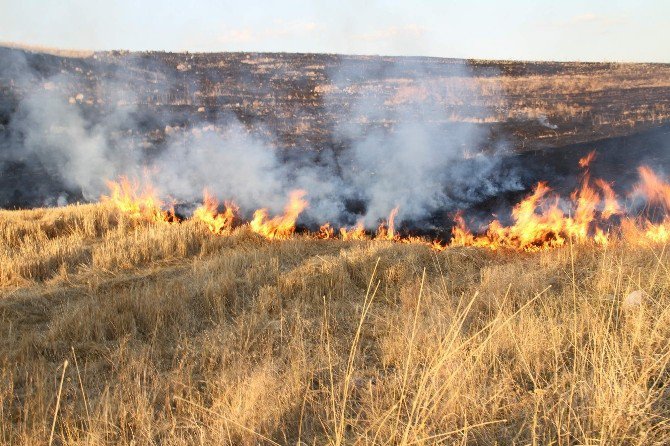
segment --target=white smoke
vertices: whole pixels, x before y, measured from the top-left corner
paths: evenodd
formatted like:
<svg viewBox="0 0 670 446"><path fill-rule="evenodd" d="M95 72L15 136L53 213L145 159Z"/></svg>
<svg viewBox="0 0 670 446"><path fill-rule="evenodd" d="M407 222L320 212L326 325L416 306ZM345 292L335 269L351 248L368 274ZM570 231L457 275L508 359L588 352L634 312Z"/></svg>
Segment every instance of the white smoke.
<svg viewBox="0 0 670 446"><path fill-rule="evenodd" d="M453 123L444 104L452 101L451 95L468 96L448 88L436 91L440 86L439 78L434 82L435 75L425 71L422 64L418 61L414 63L382 64L369 63L365 66L343 67L342 71L333 75L339 91L363 91L352 104L350 114L337 129L337 136L352 142L344 178L366 203L365 222L369 228L387 216L393 208L399 207L398 221L424 219L438 210L454 210L480 202L505 190L518 190L522 188L519 178L513 174L503 174L500 165L503 150L501 146L487 153L482 150L486 142L484 132L471 123ZM366 79L378 77L380 72L384 78L403 84L409 97L388 96L373 89L366 91ZM471 74L464 63L454 63L449 67L450 75L467 79ZM471 102L484 102L476 97L470 97Z"/></svg>
<svg viewBox="0 0 670 446"><path fill-rule="evenodd" d="M165 150L151 162L152 172L156 172L153 181L160 191L180 201L195 201L201 199L204 188L221 199L232 199L245 210L267 207L274 211L280 211L286 198L283 169L272 148L246 131L240 123L233 123L228 125L220 132L210 129L197 129L190 134L180 134L170 139Z"/></svg>
<svg viewBox="0 0 670 446"><path fill-rule="evenodd" d="M97 85L97 95L112 99L107 106L112 108L98 118L86 114L71 98L81 80L62 74L46 79L40 78L26 69L20 102L9 124L10 131L18 136L7 151L16 159L35 158L69 188L80 190L86 199L95 200L106 191L105 181L123 175L136 178L148 175L161 194L178 202L197 202L205 189L221 200L234 200L245 213L262 206L279 213L291 189L305 189L310 205L303 218L308 224L329 221L336 224L349 224L362 217L368 227L373 227L395 207L399 207L398 222L426 219L439 210L452 210L482 201L506 190L517 190L522 187L517 176L500 170L501 151L482 151L486 136L476 126L450 123L447 111L431 100L412 100L407 103L389 103L389 96L366 88L366 79L382 76L386 79L402 78L420 92L434 88L436 84L424 83L433 76L407 61L398 66L386 62L382 68L373 64L348 66L345 59L339 72L328 73L339 94L325 95L325 111L349 110L335 127L333 140L346 142L344 150L324 150L318 154L309 144L296 149L301 155L283 159L273 140L229 117L216 123L197 124L166 135L166 140L156 148L150 143L146 148L137 107L113 106L120 101L139 102L120 73L112 73ZM460 76L469 76L467 66L452 68ZM54 202L63 203L62 191L54 191ZM341 93L355 90L363 93L351 95ZM43 88L46 82L59 88ZM343 107L342 100L351 101Z"/></svg>
<svg viewBox="0 0 670 446"><path fill-rule="evenodd" d="M87 200L96 200L106 188L104 181L122 174L131 176L137 174L138 161L136 152L132 151L128 144L111 145L109 139L115 128L116 116L112 116L106 122L90 124L85 120L78 108L71 106L67 99L49 90L35 90L26 96L21 103L12 127L24 134L23 145L24 154L36 156L47 170L54 172L71 188L79 188Z"/></svg>

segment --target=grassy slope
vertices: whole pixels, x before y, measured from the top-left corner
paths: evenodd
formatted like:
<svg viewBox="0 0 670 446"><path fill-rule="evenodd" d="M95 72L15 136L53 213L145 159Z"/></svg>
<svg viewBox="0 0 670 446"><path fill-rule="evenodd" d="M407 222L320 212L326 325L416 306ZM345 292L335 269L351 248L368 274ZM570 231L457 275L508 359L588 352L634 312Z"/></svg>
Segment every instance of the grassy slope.
<svg viewBox="0 0 670 446"><path fill-rule="evenodd" d="M272 444L295 444L300 439L306 444L432 444L440 441L484 444L665 443L669 442L670 276L666 247L611 246L607 249L578 246L538 254L496 253L472 249L450 249L438 254L425 247L378 242L317 241L300 238L284 242L269 242L242 228L229 237L216 237L193 222L172 226L153 225L124 219L100 204L59 209L0 212L0 443L45 444L49 439L61 379L64 375L53 444ZM625 308L621 299L636 288L649 292L641 307Z"/></svg>

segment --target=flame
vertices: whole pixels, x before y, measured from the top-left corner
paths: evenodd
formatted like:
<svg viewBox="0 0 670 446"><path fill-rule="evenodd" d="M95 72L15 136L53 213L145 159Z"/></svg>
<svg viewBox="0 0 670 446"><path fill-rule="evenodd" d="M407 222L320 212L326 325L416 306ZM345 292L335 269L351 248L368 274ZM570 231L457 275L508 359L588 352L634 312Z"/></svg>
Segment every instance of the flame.
<svg viewBox="0 0 670 446"><path fill-rule="evenodd" d="M107 185L110 190L110 195L101 197L102 202L109 202L116 206L120 211L133 218L144 219L159 222L174 222L176 218L173 210L163 210L164 203L159 198L154 188L150 185L146 184L142 187L135 181L130 181L126 176L121 176L118 181L107 181Z"/></svg>
<svg viewBox="0 0 670 446"><path fill-rule="evenodd" d="M666 243L670 238L670 225L666 222L656 225L646 222L646 229L643 234L646 239L653 242L660 243Z"/></svg>
<svg viewBox="0 0 670 446"><path fill-rule="evenodd" d="M601 228L596 228L596 231L593 239L596 244L606 246L609 242L608 234L604 232Z"/></svg>
<svg viewBox="0 0 670 446"><path fill-rule="evenodd" d="M564 245L565 235L561 229L565 221L563 212L558 208L558 199L550 203L545 200L545 196L550 192L550 188L544 183L540 181L535 188L532 194L515 206L512 211L513 225L505 227L498 220L494 220L489 226L486 236L490 239L490 248L509 247L524 250L534 250ZM479 239L479 246L486 246L485 239ZM571 229L577 233L578 223Z"/></svg>
<svg viewBox="0 0 670 446"><path fill-rule="evenodd" d="M600 188L603 194L603 203L602 216L604 219L608 219L613 216L621 214L622 210L616 195L612 188L610 184L601 179L596 179L595 181L596 185Z"/></svg>
<svg viewBox="0 0 670 446"><path fill-rule="evenodd" d="M588 168L591 162L592 162L596 155L596 151L594 150L590 152L590 153L583 157L578 161L579 167L584 168Z"/></svg>
<svg viewBox="0 0 670 446"><path fill-rule="evenodd" d="M217 234L229 233L231 231L235 215L238 209L232 202L226 202L224 212L220 213L218 212L219 205L218 201L205 189L203 192L203 204L194 211L192 218L205 223L211 232Z"/></svg>
<svg viewBox="0 0 670 446"><path fill-rule="evenodd" d="M652 223L651 221L644 219L629 219L622 221L621 229L624 239L631 242L640 243L648 242L655 243L667 243L670 239L670 221L666 218L662 223Z"/></svg>
<svg viewBox="0 0 670 446"><path fill-rule="evenodd" d="M399 240L399 237L395 233L394 222L400 207L396 207L392 209L386 222L381 222L377 230L377 233L375 239L378 240Z"/></svg>
<svg viewBox="0 0 670 446"><path fill-rule="evenodd" d="M595 212L600 202L600 199L596 191L590 186L588 174L585 174L582 187L571 195L572 200L575 206L574 218L566 218L564 222L565 230L567 235L577 241L585 241L588 239L590 230L592 229L591 224L595 220L596 216Z"/></svg>
<svg viewBox="0 0 670 446"><path fill-rule="evenodd" d="M331 223L325 223L319 228L319 232L316 235L317 238L322 239L331 239L335 237L335 231L330 224Z"/></svg>
<svg viewBox="0 0 670 446"><path fill-rule="evenodd" d="M470 231L467 226L463 217L462 212L458 211L455 216L454 219L455 226L452 229L452 233L451 246L474 246L477 241L475 237Z"/></svg>
<svg viewBox="0 0 670 446"><path fill-rule="evenodd" d="M368 237L365 232L364 226L362 221L360 221L352 228L340 228L340 236L344 241L351 240L364 240Z"/></svg>
<svg viewBox="0 0 670 446"><path fill-rule="evenodd" d="M641 166L638 170L642 181L634 187L634 193L638 193L643 195L646 197L650 204L656 204L664 206L666 213L670 208L670 185L662 180L647 166Z"/></svg>
<svg viewBox="0 0 670 446"><path fill-rule="evenodd" d="M634 217L626 214L610 184L600 179L593 181L596 187L592 187L588 171L584 173L581 186L571 195L566 214L559 205L560 197L549 197L550 188L544 183L539 183L531 195L527 197L512 209L512 225L504 226L497 220L492 221L483 235L474 235L469 231L461 214L457 214L454 219L455 225L452 231L451 246L475 246L493 249L508 248L529 251L552 248L564 245L568 240L606 245L614 235L621 235L624 240L631 242L645 241L659 243L670 241L670 184L661 179L647 166L639 167L640 181L634 188L634 193L645 197L648 203L662 207L663 220L656 223L644 216ZM585 166L593 159L593 152L586 159L580 160L580 165ZM622 216L620 225L615 225L611 219L615 216Z"/></svg>
<svg viewBox="0 0 670 446"><path fill-rule="evenodd" d="M249 223L252 230L270 239L278 239L283 240L291 237L295 231L295 223L300 213L308 206L308 202L304 198L306 192L302 190L295 190L290 193L289 201L284 210L284 214L270 219L267 209L255 210L253 220Z"/></svg>
<svg viewBox="0 0 670 446"><path fill-rule="evenodd" d="M435 240L430 243L431 250L432 249L439 252L440 252L446 249L447 245L443 245L440 240Z"/></svg>
<svg viewBox="0 0 670 446"><path fill-rule="evenodd" d="M655 174L652 169L647 166L641 166L638 170L640 177L640 182L633 187L633 195L641 195L645 197L649 205L653 205L661 209L652 209L653 211L659 210L663 217L662 221L655 223L648 219L639 217L632 222L626 222L623 229L628 239L637 241L644 240L659 243L664 243L670 240L670 185Z"/></svg>
<svg viewBox="0 0 670 446"><path fill-rule="evenodd" d="M485 234L481 236L474 236L466 227L462 216L457 215L451 244L455 246L474 246L487 247L492 249L507 248L529 251L533 251L561 246L570 238L579 241L587 241L592 233L592 227L599 198L594 189L590 187L586 177L581 188L572 195L574 217L568 216L560 209L558 197L548 197L551 190L544 182L538 183L532 193L515 206L512 211L513 224L505 227L498 219L490 223ZM604 234L601 230L597 238L602 242Z"/></svg>
<svg viewBox="0 0 670 446"><path fill-rule="evenodd" d="M509 249L527 251L535 251L563 246L568 242L607 245L615 237L631 243L666 243L670 241L670 184L660 177L649 166L642 166L638 169L640 180L633 188L631 195L643 198L647 205L642 213L634 214L622 205L611 184L601 179L591 180L588 167L596 155L592 152L578 162L585 170L580 179L580 186L566 199L555 194L545 182L539 182L529 195L512 207L508 226L496 218L486 225L482 232L474 234L469 228L462 212L455 213L451 242L445 243L397 233L394 223L400 208L392 209L387 219L381 222L373 237L366 232L362 220L350 228L343 227L337 230L327 222L309 236L318 239L385 241L428 246L438 252L449 246L468 246L492 249ZM179 222L173 210L164 210L165 206L155 188L148 184L142 185L123 176L117 181L108 182L110 194L102 197L102 201L111 202L122 212L130 217L158 222ZM270 239L288 239L295 233L297 217L308 207L305 190L292 191L283 214L270 218L267 209L262 208L255 211L249 225L252 230ZM232 202L226 202L221 212L217 200L205 189L202 203L194 212L192 218L205 224L213 234L227 235L232 232L238 209Z"/></svg>

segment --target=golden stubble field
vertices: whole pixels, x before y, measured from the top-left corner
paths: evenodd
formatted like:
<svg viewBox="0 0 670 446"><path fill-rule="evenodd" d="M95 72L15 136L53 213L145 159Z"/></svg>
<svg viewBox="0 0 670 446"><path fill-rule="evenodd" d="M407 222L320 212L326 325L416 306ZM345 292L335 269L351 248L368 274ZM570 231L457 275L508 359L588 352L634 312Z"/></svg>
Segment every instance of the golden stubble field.
<svg viewBox="0 0 670 446"><path fill-rule="evenodd" d="M242 226L226 237L213 234L198 220L175 225L150 223L122 216L110 205L98 204L44 210L0 211L0 438L1 444L126 445L301 444L667 444L670 440L670 275L667 248L662 244L612 242L606 247L578 244L533 254L472 248L448 248L440 253L422 245L375 241L318 240L300 236L284 241L269 241Z"/></svg>

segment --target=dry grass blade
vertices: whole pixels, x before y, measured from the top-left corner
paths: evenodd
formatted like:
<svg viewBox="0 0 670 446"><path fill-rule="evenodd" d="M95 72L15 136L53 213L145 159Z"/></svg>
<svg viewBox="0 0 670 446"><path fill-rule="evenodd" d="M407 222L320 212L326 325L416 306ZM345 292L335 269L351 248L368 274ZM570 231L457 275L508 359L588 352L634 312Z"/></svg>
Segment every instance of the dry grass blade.
<svg viewBox="0 0 670 446"><path fill-rule="evenodd" d="M373 291L373 284L379 263L380 259L378 257L368 283L367 289L364 300L362 309L355 334L350 347L346 370L343 382L343 387L340 405L339 421L338 421L334 439L335 445L339 446L342 442L344 438L344 431L346 419L346 411L352 376L354 368L354 363L356 352L360 338L362 328L375 296L379 288L379 281L375 286Z"/></svg>
<svg viewBox="0 0 670 446"><path fill-rule="evenodd" d="M66 359L63 364L63 368L59 386L58 391L51 429L48 444L51 446L53 442L58 413L60 407L61 397L64 379L66 370L68 365L68 361Z"/></svg>
<svg viewBox="0 0 670 446"><path fill-rule="evenodd" d="M175 397L176 400L184 402L194 407L199 410L219 417L227 423L231 423L256 437L269 443L277 446L281 446L280 444L267 437L262 434L251 429L227 417L222 414L202 406L192 401L187 400L180 397Z"/></svg>

